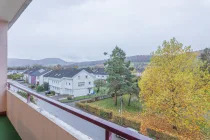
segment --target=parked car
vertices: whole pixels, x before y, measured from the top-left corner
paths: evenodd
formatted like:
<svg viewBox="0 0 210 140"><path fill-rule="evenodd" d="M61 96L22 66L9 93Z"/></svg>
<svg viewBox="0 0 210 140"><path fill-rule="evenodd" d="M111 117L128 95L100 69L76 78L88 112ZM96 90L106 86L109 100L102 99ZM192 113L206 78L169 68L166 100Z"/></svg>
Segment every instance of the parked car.
<svg viewBox="0 0 210 140"><path fill-rule="evenodd" d="M138 133L139 133L137 130L127 127L127 129L133 132ZM117 135L116 136L116 137L122 139L123 140L127 140L127 139L121 136Z"/></svg>
<svg viewBox="0 0 210 140"><path fill-rule="evenodd" d="M50 94L51 94L51 91L47 90L49 91L45 91L45 95Z"/></svg>

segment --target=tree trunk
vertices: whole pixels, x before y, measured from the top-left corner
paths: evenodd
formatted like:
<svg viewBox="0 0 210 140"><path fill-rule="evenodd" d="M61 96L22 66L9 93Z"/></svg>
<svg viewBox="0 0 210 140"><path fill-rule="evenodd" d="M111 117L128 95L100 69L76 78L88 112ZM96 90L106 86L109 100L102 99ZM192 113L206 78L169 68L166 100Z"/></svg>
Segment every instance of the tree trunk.
<svg viewBox="0 0 210 140"><path fill-rule="evenodd" d="M117 106L117 95L115 95L115 106Z"/></svg>
<svg viewBox="0 0 210 140"><path fill-rule="evenodd" d="M131 98L131 93L130 95L128 105L129 106L130 106Z"/></svg>
<svg viewBox="0 0 210 140"><path fill-rule="evenodd" d="M177 130L177 127L173 125L173 129L176 130Z"/></svg>

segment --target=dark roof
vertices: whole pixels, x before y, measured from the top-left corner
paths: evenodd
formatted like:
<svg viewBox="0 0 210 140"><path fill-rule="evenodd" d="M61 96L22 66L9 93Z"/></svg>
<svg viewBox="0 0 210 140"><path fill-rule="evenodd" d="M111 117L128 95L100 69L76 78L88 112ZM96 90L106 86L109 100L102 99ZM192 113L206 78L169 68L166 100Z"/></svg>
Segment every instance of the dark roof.
<svg viewBox="0 0 210 140"><path fill-rule="evenodd" d="M70 78L74 76L78 73L84 69L70 69L68 70L54 70L44 75L44 77L50 77L57 78L70 77Z"/></svg>
<svg viewBox="0 0 210 140"><path fill-rule="evenodd" d="M48 70L41 69L37 70L32 73L29 74L32 76L39 76L47 73L51 71L52 70Z"/></svg>
<svg viewBox="0 0 210 140"><path fill-rule="evenodd" d="M40 69L38 68L32 68L34 69L29 69L24 72L23 74L30 74Z"/></svg>
<svg viewBox="0 0 210 140"><path fill-rule="evenodd" d="M108 75L105 71L105 69L103 68L98 68L94 70L93 73L93 74L102 75Z"/></svg>
<svg viewBox="0 0 210 140"><path fill-rule="evenodd" d="M78 70L84 70L88 72L89 73L94 73L93 70L92 70L89 68L81 68Z"/></svg>

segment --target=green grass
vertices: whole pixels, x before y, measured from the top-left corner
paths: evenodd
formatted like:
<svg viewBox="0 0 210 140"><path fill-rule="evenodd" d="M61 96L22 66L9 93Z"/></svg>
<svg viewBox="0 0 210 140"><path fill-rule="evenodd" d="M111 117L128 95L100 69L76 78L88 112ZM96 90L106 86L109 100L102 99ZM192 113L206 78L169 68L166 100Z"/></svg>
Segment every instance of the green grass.
<svg viewBox="0 0 210 140"><path fill-rule="evenodd" d="M20 136L18 134L13 126L9 120L6 116L1 116L0 119L0 140L21 140Z"/></svg>
<svg viewBox="0 0 210 140"><path fill-rule="evenodd" d="M110 98L94 102L90 103L91 104L92 104L105 109L109 109L115 111L115 112L119 112L120 107L121 109L120 97L118 97L118 103L116 107L115 104L115 100L114 98ZM131 101L131 105L129 106L128 107L129 95L123 95L123 101L122 110L125 111L132 113L139 113L141 110L140 102L137 100L133 101L135 100Z"/></svg>

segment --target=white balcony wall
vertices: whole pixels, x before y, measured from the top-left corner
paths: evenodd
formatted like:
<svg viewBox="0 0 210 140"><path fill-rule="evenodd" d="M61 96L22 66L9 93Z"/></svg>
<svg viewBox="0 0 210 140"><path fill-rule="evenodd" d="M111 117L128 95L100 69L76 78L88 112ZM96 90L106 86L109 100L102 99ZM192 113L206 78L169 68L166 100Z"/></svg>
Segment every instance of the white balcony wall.
<svg viewBox="0 0 210 140"><path fill-rule="evenodd" d="M7 74L7 37L8 23L4 21L0 21L0 113L6 112L6 90Z"/></svg>

